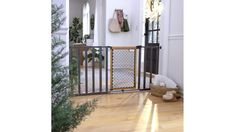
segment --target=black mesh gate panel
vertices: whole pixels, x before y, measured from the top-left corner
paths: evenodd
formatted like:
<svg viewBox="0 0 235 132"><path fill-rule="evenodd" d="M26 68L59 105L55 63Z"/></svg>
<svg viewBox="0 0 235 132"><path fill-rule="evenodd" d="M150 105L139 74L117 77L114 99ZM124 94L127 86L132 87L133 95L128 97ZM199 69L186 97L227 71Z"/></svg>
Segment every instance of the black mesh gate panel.
<svg viewBox="0 0 235 132"><path fill-rule="evenodd" d="M118 89L123 89L136 88L136 74L135 76L136 70L136 47L112 47L111 50L111 73L111 90Z"/></svg>

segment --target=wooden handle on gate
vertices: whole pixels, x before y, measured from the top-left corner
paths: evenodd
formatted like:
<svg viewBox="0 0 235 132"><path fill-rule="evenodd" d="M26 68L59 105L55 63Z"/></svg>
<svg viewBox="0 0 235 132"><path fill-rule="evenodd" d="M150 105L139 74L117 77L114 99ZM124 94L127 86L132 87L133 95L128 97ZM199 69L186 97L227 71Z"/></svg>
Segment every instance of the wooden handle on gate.
<svg viewBox="0 0 235 132"><path fill-rule="evenodd" d="M121 49L119 50L124 49L122 50L131 49L136 49L136 46L111 46L112 49Z"/></svg>

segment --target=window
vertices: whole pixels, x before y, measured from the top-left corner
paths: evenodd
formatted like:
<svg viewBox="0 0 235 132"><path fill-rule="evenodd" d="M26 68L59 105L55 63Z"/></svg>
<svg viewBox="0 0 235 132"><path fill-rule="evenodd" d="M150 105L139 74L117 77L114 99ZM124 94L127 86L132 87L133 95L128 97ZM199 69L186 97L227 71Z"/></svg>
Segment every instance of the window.
<svg viewBox="0 0 235 132"><path fill-rule="evenodd" d="M90 33L90 7L88 2L84 4L83 7L83 38L84 36L85 35L89 35Z"/></svg>

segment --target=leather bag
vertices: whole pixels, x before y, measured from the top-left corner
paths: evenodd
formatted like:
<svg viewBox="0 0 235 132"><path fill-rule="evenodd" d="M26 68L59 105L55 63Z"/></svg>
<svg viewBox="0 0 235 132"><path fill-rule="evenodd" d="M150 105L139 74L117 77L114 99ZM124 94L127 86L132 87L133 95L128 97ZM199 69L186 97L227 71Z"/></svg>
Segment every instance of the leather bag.
<svg viewBox="0 0 235 132"><path fill-rule="evenodd" d="M116 11L114 11L113 17L109 19L109 27L108 27L110 32L115 33L120 33L121 31L120 25L119 24L117 18L115 18Z"/></svg>

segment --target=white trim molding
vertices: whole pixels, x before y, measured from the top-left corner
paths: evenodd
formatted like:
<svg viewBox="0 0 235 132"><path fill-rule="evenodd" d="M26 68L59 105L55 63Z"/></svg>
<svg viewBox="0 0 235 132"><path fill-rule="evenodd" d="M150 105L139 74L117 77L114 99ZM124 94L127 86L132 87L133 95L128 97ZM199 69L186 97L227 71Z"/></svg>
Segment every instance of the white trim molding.
<svg viewBox="0 0 235 132"><path fill-rule="evenodd" d="M171 34L173 35L168 35L168 40L176 40L183 39L184 35L182 34Z"/></svg>

